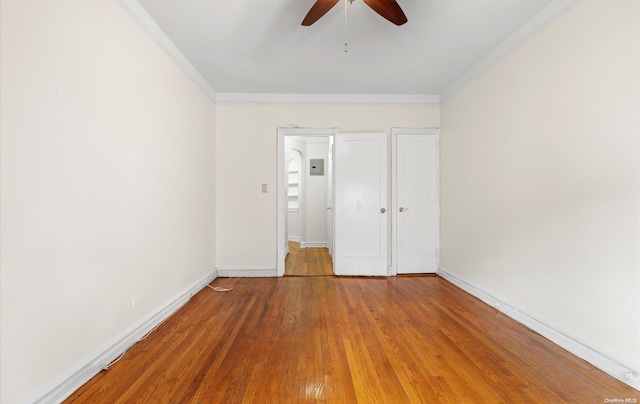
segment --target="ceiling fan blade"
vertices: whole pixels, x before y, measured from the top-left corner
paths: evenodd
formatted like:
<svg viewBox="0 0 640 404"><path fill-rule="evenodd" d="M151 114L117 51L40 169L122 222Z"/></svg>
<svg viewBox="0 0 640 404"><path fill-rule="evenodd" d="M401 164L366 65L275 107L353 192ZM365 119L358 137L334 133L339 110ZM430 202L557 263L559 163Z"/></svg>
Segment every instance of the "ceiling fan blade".
<svg viewBox="0 0 640 404"><path fill-rule="evenodd" d="M323 16L341 0L317 0L311 8L307 14L302 22L302 26L310 26Z"/></svg>
<svg viewBox="0 0 640 404"><path fill-rule="evenodd" d="M395 0L363 0L366 4L380 15L386 19L394 24L399 26L407 22L407 18L403 11Z"/></svg>

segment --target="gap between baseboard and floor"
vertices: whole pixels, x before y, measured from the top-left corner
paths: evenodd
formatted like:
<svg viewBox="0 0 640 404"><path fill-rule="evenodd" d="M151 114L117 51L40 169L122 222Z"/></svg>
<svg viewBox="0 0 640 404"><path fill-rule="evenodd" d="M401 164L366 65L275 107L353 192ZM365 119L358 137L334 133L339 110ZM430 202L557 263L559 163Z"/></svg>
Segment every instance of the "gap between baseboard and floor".
<svg viewBox="0 0 640 404"><path fill-rule="evenodd" d="M449 273L445 270L439 268L437 275L516 321L546 338L557 345L586 361L615 378L636 389L640 390L639 369L634 370L632 365L626 365L608 355L604 354L601 349L589 346L548 325L523 311Z"/></svg>
<svg viewBox="0 0 640 404"><path fill-rule="evenodd" d="M138 342L143 337L167 319L182 307L196 294L218 277L216 270L197 281L175 297L145 317L108 343L101 347L96 354L90 356L55 379L25 402L31 403L60 403L101 371L109 364Z"/></svg>

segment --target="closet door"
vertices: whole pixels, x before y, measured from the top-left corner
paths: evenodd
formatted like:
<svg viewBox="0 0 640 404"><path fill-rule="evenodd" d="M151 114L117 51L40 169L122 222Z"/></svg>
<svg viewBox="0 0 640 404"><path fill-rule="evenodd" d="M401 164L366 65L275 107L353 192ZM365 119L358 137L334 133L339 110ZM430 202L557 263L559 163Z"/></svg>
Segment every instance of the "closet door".
<svg viewBox="0 0 640 404"><path fill-rule="evenodd" d="M393 131L392 136L394 147L395 160L393 165L394 171L395 188L393 193L395 254L394 263L398 274L425 273L436 273L438 264L437 259L439 230L438 215L438 205L439 201L437 180L438 166L438 147L436 131L432 130L403 132L399 129Z"/></svg>

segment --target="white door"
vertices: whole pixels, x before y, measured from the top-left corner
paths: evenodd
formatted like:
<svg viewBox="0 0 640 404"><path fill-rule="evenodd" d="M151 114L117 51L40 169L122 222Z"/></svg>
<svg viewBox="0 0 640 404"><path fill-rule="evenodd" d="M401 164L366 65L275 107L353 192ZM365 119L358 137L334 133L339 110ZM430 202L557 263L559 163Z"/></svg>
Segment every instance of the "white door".
<svg viewBox="0 0 640 404"><path fill-rule="evenodd" d="M342 275L387 276L387 165L388 157L386 133L362 133L360 134L336 134L334 165L335 173L335 239L334 274Z"/></svg>
<svg viewBox="0 0 640 404"><path fill-rule="evenodd" d="M438 216L438 206L439 200L437 182L438 169L437 138L435 130L403 133L400 129L392 132L395 152L393 168L395 181L393 210L394 208L395 262L396 270L398 274L417 273L435 273L437 269L437 255L439 231Z"/></svg>

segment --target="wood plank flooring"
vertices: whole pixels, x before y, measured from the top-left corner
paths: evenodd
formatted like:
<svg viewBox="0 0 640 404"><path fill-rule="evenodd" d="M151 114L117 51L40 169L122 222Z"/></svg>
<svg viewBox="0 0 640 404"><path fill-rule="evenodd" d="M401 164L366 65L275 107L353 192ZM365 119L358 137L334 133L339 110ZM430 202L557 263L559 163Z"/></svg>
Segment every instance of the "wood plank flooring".
<svg viewBox="0 0 640 404"><path fill-rule="evenodd" d="M285 276L316 276L333 275L333 267L332 260L327 248L300 248L300 243L294 242L288 242L289 252L285 260Z"/></svg>
<svg viewBox="0 0 640 404"><path fill-rule="evenodd" d="M230 292L222 293L206 288L144 341L137 344L110 370L101 372L67 399L68 403L357 403L603 403L605 398L640 398L640 393L598 370L438 277L351 278L325 276L321 277L247 278L218 279L211 285L235 288Z"/></svg>

